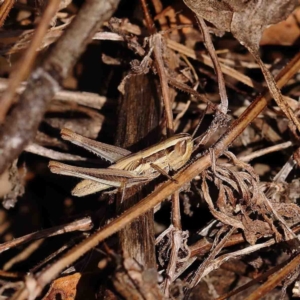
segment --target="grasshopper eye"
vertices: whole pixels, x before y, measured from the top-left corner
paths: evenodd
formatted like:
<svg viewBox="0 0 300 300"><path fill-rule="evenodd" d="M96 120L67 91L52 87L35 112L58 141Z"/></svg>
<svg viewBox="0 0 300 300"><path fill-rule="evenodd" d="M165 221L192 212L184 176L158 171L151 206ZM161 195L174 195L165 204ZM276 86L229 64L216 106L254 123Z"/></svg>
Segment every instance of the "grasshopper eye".
<svg viewBox="0 0 300 300"><path fill-rule="evenodd" d="M174 151L179 155L184 155L186 151L187 145L186 141L182 141L178 143L177 143L174 148Z"/></svg>
<svg viewBox="0 0 300 300"><path fill-rule="evenodd" d="M176 143L176 146L175 144L174 149L169 157L172 162L172 168L173 170L177 170L183 166L190 158L192 153L193 147L193 143L191 139L187 139Z"/></svg>

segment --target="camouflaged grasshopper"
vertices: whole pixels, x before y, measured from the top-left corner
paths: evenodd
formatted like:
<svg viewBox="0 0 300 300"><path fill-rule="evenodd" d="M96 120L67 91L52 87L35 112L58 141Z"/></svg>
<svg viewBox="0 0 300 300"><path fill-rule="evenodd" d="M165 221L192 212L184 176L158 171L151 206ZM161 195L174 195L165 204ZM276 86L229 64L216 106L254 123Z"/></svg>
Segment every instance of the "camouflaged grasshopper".
<svg viewBox="0 0 300 300"><path fill-rule="evenodd" d="M129 187L150 181L162 174L166 175L171 170L177 170L183 166L190 158L193 151L193 141L191 135L183 133L175 135L163 141L138 152L134 153L124 149L92 140L75 133L68 129L62 129L61 134L63 139L71 142L90 151L95 154L113 163L112 165L107 168L98 169L77 167L68 165L54 161L50 161L49 166L51 172L58 174L76 177L85 179L72 189L72 194L76 196L81 197L111 188L122 188L124 193L125 187Z"/></svg>

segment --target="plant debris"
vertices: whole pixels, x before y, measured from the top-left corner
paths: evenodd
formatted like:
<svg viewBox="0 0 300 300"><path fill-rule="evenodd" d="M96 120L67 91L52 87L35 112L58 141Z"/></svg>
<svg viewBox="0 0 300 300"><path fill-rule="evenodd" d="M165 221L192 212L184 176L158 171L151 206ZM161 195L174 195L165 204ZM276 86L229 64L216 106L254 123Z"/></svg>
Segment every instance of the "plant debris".
<svg viewBox="0 0 300 300"><path fill-rule="evenodd" d="M0 1L0 65L0 193L2 200L0 215L1 243L0 299L9 299L161 299L291 299L299 296L300 228L300 181L299 177L300 87L299 16L300 2L296 0L188 0L180 1L150 0L90 0L46 1L21 0L17 1Z"/></svg>

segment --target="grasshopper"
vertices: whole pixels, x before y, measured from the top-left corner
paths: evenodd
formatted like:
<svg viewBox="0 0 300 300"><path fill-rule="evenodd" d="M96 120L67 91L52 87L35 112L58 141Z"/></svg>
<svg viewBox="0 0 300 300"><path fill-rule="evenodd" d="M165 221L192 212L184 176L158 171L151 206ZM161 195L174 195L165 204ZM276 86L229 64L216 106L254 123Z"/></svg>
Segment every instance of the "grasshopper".
<svg viewBox="0 0 300 300"><path fill-rule="evenodd" d="M123 192L128 187L148 182L162 174L167 175L170 170L178 170L189 160L193 151L193 140L191 135L183 133L175 135L165 140L136 153L132 153L128 150L107 144L95 141L75 133L73 131L64 128L61 132L62 138L87 150L113 163L107 168L85 168L72 166L54 161L50 161L49 166L51 172L58 174L76 177L85 179L72 189L72 195L80 197L106 190L110 188L123 188Z"/></svg>

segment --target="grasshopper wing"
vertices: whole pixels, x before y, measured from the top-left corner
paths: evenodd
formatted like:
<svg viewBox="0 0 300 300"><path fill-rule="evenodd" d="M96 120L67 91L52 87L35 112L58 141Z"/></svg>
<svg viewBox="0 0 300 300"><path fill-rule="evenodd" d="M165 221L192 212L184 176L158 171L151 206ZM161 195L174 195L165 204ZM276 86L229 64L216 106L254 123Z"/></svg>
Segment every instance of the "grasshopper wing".
<svg viewBox="0 0 300 300"><path fill-rule="evenodd" d="M58 174L76 177L86 179L75 187L74 195L78 196L82 196L90 194L113 187L117 187L118 188L124 186L129 187L137 184L144 183L152 179L150 176L146 177L137 175L134 173L129 171L112 169L96 169L77 167L68 165L54 161L49 161L49 167L52 172ZM90 192L88 191L89 187L91 188ZM94 181L94 184L90 183Z"/></svg>
<svg viewBox="0 0 300 300"><path fill-rule="evenodd" d="M64 127L61 131L61 135L63 139L69 141L74 144L83 148L95 154L96 155L101 157L113 163L120 159L125 157L130 154L131 154L131 152L125 149L114 146L96 141L93 140L80 135Z"/></svg>

